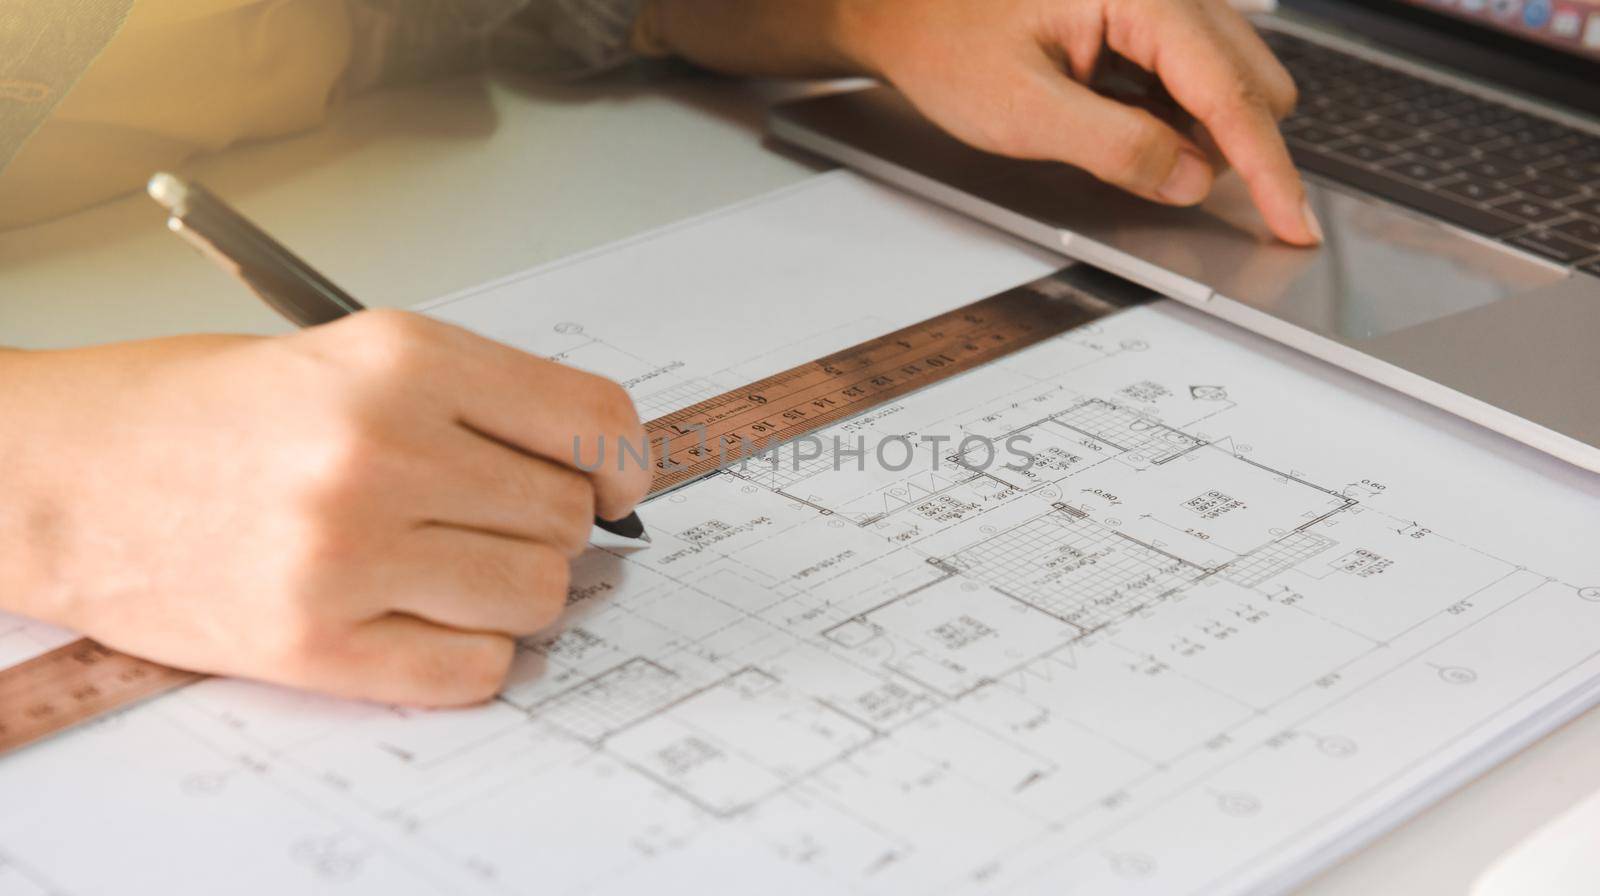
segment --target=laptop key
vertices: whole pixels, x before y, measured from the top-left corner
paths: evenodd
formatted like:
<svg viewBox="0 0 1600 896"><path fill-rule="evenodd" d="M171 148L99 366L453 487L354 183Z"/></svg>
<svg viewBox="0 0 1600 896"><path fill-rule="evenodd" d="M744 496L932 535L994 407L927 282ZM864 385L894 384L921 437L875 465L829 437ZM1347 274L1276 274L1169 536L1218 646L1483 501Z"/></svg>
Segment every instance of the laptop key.
<svg viewBox="0 0 1600 896"><path fill-rule="evenodd" d="M1569 201L1567 207L1572 210L1589 216L1595 218L1600 219L1600 198L1590 198L1577 201Z"/></svg>
<svg viewBox="0 0 1600 896"><path fill-rule="evenodd" d="M1327 145L1345 139L1348 135L1338 132L1314 122L1304 122L1296 120L1285 124L1283 128L1284 137L1305 142L1314 145Z"/></svg>
<svg viewBox="0 0 1600 896"><path fill-rule="evenodd" d="M1328 153L1297 146L1291 150L1296 163L1308 170L1372 194L1418 210L1455 225L1489 236L1502 236L1518 226L1515 222L1496 213L1476 207L1451 196L1426 189L1393 177L1384 172L1350 162Z"/></svg>
<svg viewBox="0 0 1600 896"><path fill-rule="evenodd" d="M1451 95L1447 92L1431 92L1407 102L1405 105L1426 111L1430 113L1438 113L1450 108L1459 104L1461 98Z"/></svg>
<svg viewBox="0 0 1600 896"><path fill-rule="evenodd" d="M1530 164L1548 159L1559 153L1559 147L1547 144L1521 142L1517 145L1500 150L1497 154L1508 160L1524 164Z"/></svg>
<svg viewBox="0 0 1600 896"><path fill-rule="evenodd" d="M1564 211L1529 199L1515 199L1497 204L1493 207L1501 213L1521 221L1536 224L1543 223L1568 214Z"/></svg>
<svg viewBox="0 0 1600 896"><path fill-rule="evenodd" d="M1384 144L1396 144L1404 142L1416 136L1416 131L1382 122L1363 125L1355 125L1352 129L1357 131L1369 140Z"/></svg>
<svg viewBox="0 0 1600 896"><path fill-rule="evenodd" d="M1541 169L1541 175L1555 177L1581 186L1600 182L1600 163L1584 163L1564 162L1564 163Z"/></svg>
<svg viewBox="0 0 1600 896"><path fill-rule="evenodd" d="M1504 133L1520 144L1527 146L1557 145L1562 136L1562 127L1553 123L1538 122L1524 117L1520 122L1501 123Z"/></svg>
<svg viewBox="0 0 1600 896"><path fill-rule="evenodd" d="M1374 165L1387 161L1398 154L1400 150L1369 143L1361 142L1337 148L1339 152L1354 159Z"/></svg>
<svg viewBox="0 0 1600 896"><path fill-rule="evenodd" d="M1435 100L1431 98L1424 98L1416 102L1424 105L1431 110L1450 115L1451 126L1459 126L1458 117L1469 113L1477 107L1477 101L1464 95L1460 96Z"/></svg>
<svg viewBox="0 0 1600 896"><path fill-rule="evenodd" d="M1457 142L1468 145L1477 145L1499 141L1503 136L1501 131L1493 127L1485 125L1475 125L1444 132L1444 136Z"/></svg>
<svg viewBox="0 0 1600 896"><path fill-rule="evenodd" d="M1538 145L1549 148L1559 155L1578 147L1584 142L1584 138L1579 134L1559 127L1556 132L1544 139L1537 141Z"/></svg>
<svg viewBox="0 0 1600 896"><path fill-rule="evenodd" d="M1441 189L1476 203L1489 204L1503 200L1513 195L1513 191L1498 184L1479 181L1465 180L1453 184L1443 185Z"/></svg>
<svg viewBox="0 0 1600 896"><path fill-rule="evenodd" d="M1478 135L1472 142L1478 144L1493 142L1505 142L1508 136L1507 131L1499 116L1486 114L1477 108L1457 115L1453 118L1459 127L1475 129Z"/></svg>
<svg viewBox="0 0 1600 896"><path fill-rule="evenodd" d="M1581 189L1568 183L1536 176L1510 181L1509 185L1524 193L1549 202L1560 202L1581 194Z"/></svg>
<svg viewBox="0 0 1600 896"><path fill-rule="evenodd" d="M1564 150L1562 154L1567 161L1576 163L1600 161L1600 140L1586 139L1577 145Z"/></svg>
<svg viewBox="0 0 1600 896"><path fill-rule="evenodd" d="M1390 121L1414 129L1423 129L1451 120L1452 116L1447 113L1432 109L1422 108L1408 102L1386 107L1377 110L1377 114Z"/></svg>
<svg viewBox="0 0 1600 896"><path fill-rule="evenodd" d="M1406 76L1391 73L1388 80L1394 85L1387 89L1388 94L1402 100L1413 101L1433 92L1434 86L1426 81L1414 80Z"/></svg>
<svg viewBox="0 0 1600 896"><path fill-rule="evenodd" d="M1417 160L1400 158L1384 163L1383 168L1406 179L1422 183L1430 183L1454 176L1454 172L1428 162Z"/></svg>
<svg viewBox="0 0 1600 896"><path fill-rule="evenodd" d="M1410 154L1435 162L1449 162L1470 157L1472 152L1469 148L1441 139L1434 139L1407 149Z"/></svg>
<svg viewBox="0 0 1600 896"><path fill-rule="evenodd" d="M1524 174L1526 170L1525 166L1519 164L1502 161L1491 157L1485 157L1466 162L1460 163L1456 166L1463 172L1476 177L1494 180L1504 180Z"/></svg>
<svg viewBox="0 0 1600 896"><path fill-rule="evenodd" d="M1539 232L1532 232L1507 240L1510 244L1564 264L1572 264L1593 255L1593 249L1554 234Z"/></svg>
<svg viewBox="0 0 1600 896"><path fill-rule="evenodd" d="M1366 119L1366 113L1358 109L1340 105L1323 105L1306 109L1299 113L1319 123L1346 126L1352 126Z"/></svg>
<svg viewBox="0 0 1600 896"><path fill-rule="evenodd" d="M1593 252L1600 252L1600 222L1587 219L1574 219L1555 225L1552 229L1559 232L1565 236L1585 245Z"/></svg>

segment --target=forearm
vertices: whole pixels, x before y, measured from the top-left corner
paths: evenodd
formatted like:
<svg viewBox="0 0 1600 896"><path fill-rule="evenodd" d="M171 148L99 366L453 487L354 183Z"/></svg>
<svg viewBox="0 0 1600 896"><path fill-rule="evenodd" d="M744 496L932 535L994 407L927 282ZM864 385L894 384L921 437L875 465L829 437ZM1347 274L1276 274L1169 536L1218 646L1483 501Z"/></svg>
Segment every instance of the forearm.
<svg viewBox="0 0 1600 896"><path fill-rule="evenodd" d="M730 74L776 77L832 77L865 74L869 68L862 55L852 50L853 0L649 0L641 15L638 34L645 46L669 52L706 68Z"/></svg>

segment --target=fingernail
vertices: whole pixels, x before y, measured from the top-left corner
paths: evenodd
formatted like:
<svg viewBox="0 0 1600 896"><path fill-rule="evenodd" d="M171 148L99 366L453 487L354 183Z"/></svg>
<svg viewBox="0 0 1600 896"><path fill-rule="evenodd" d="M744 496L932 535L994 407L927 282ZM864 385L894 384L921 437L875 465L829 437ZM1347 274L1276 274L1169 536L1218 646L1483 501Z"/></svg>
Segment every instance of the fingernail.
<svg viewBox="0 0 1600 896"><path fill-rule="evenodd" d="M1197 204L1206 197L1211 185L1212 173L1208 164L1198 156L1188 151L1181 151L1175 164L1166 181L1158 191L1158 195L1162 200L1172 204L1185 206Z"/></svg>
<svg viewBox="0 0 1600 896"><path fill-rule="evenodd" d="M1322 244L1325 240L1324 230L1314 211L1309 198L1303 201L1302 211L1306 228L1314 239L1316 244Z"/></svg>

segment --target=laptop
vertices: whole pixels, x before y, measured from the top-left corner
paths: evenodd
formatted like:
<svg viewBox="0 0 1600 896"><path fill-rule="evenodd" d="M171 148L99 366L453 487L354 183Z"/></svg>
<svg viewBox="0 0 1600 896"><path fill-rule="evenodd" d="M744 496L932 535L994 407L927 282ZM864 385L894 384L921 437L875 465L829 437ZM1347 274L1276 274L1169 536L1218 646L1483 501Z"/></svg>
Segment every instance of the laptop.
<svg viewBox="0 0 1600 896"><path fill-rule="evenodd" d="M1278 11L1254 21L1301 87L1301 103L1282 128L1327 235L1321 249L1298 249L1272 240L1236 174L1223 176L1210 200L1194 209L1173 209L1134 198L1064 165L1004 159L969 148L940 132L890 88L876 87L780 105L769 119L771 134L1404 392L1590 470L1600 471L1600 0L1286 0Z"/></svg>

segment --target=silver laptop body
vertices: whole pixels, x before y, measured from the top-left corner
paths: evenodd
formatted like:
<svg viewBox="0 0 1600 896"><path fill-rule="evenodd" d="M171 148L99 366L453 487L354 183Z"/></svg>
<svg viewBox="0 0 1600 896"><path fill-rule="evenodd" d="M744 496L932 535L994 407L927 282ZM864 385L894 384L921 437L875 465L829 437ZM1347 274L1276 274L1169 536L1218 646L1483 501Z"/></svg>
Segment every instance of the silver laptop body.
<svg viewBox="0 0 1600 896"><path fill-rule="evenodd" d="M1301 83L1301 111L1284 126L1328 238L1320 250L1298 249L1271 239L1236 174L1222 177L1212 198L1196 209L1173 209L1136 199L1064 165L1007 160L967 148L940 132L891 89L879 87L780 105L769 119L773 135L1414 396L1589 470L1600 471L1600 242L1590 242L1600 230L1600 36L1591 54L1582 27L1575 43L1398 0L1302 0L1257 22ZM1399 123L1362 107L1364 83L1380 86L1385 96L1415 97L1419 108L1384 107ZM1600 3L1593 3L1592 35L1600 35ZM1496 72L1494 78L1467 78L1464 70ZM1399 53L1395 44L1428 51Z"/></svg>

